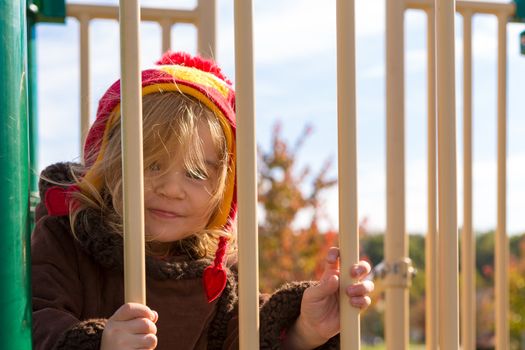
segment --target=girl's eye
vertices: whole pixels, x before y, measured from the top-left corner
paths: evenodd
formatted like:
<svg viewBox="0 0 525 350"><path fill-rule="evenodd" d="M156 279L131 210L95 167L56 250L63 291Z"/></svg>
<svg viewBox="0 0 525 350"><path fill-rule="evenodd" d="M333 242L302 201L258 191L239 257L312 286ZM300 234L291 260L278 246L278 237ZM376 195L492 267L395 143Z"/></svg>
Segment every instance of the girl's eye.
<svg viewBox="0 0 525 350"><path fill-rule="evenodd" d="M160 171L160 167L161 168L159 163L157 162L155 162L151 164L148 168L149 171L153 171L155 172Z"/></svg>
<svg viewBox="0 0 525 350"><path fill-rule="evenodd" d="M206 180L208 177L203 170L189 170L186 172L186 176L191 179L196 180Z"/></svg>

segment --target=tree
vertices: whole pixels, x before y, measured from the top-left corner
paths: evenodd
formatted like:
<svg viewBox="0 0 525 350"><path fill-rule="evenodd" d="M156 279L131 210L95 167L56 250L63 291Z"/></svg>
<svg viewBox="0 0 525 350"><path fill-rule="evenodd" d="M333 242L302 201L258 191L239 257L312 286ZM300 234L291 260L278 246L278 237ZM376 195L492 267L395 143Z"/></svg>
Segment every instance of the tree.
<svg viewBox="0 0 525 350"><path fill-rule="evenodd" d="M477 258L476 256L477 275L480 276L477 281L477 313L478 317L477 324L477 338L478 348L483 349L492 349L494 345L495 322L494 317L495 312L494 275L494 231L490 231L477 236L476 242ZM525 337L525 317L525 277L525 235L516 235L509 238L510 252L509 285L509 321L511 340L511 349L520 349L523 337Z"/></svg>
<svg viewBox="0 0 525 350"><path fill-rule="evenodd" d="M260 283L261 291L270 292L287 281L319 279L324 267L324 258L328 249L337 244L337 233L332 230L324 231L319 228L319 221L325 217L323 194L336 184L336 179L330 178L331 160L325 160L322 167L314 175L308 165L299 169L297 156L313 129L307 125L291 147L281 136L281 123L275 123L271 148L267 152L259 148L259 174L258 183L259 203L262 215L259 225ZM494 341L494 231L476 235L477 318L476 323L478 349L492 348ZM525 235L510 237L511 264L509 273L511 349L519 349L525 326L525 251ZM410 289L410 322L412 341L422 341L424 336L425 308L425 237L420 235L409 235L409 255L417 272ZM375 342L383 336L384 301L382 297L381 280L376 280L376 290L372 295L373 305L362 315L361 330L364 341ZM367 234L366 219L360 222L360 238L361 257L369 260L373 267L383 260L384 234ZM301 227L293 226L300 214L305 214Z"/></svg>
<svg viewBox="0 0 525 350"><path fill-rule="evenodd" d="M510 241L511 245L511 264L509 278L509 289L510 317L511 349L522 349L525 344L522 343L525 338L525 264L525 235L513 236Z"/></svg>
<svg viewBox="0 0 525 350"><path fill-rule="evenodd" d="M317 173L312 175L311 167L305 166L298 171L297 156L312 130L311 126L306 126L292 147L284 140L281 134L281 123L275 123L273 130L273 137L270 150L266 151L259 147L259 158L258 199L262 212L263 219L259 223L260 285L262 291L270 292L285 282L293 280L306 280L318 278L322 268L324 257L330 246L336 243L336 236L334 232L321 232L318 226L319 220L323 217L322 198L323 192L336 184L337 180L329 177L328 173L332 164L331 160L326 160L321 168ZM299 213L305 213L309 214L303 229L294 229L293 225ZM312 185L306 189L304 185L307 180Z"/></svg>

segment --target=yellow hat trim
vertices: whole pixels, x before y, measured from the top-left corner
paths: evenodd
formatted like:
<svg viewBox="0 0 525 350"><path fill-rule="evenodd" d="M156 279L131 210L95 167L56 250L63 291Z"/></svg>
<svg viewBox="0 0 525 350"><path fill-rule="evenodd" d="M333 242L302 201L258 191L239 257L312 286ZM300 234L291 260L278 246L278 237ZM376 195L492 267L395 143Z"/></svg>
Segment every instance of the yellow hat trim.
<svg viewBox="0 0 525 350"><path fill-rule="evenodd" d="M171 75L178 79L198 84L208 88L216 89L225 99L229 96L230 88L226 85L224 81L220 79L212 73L202 71L195 68L188 67L182 66L172 66L169 65L165 66L160 66L155 69L157 69L166 72Z"/></svg>

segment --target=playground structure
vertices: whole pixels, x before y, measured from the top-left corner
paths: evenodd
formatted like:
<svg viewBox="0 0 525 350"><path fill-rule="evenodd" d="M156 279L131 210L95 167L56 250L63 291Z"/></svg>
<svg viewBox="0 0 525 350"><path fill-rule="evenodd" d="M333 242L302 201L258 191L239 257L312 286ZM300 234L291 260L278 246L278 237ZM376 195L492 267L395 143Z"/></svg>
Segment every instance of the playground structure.
<svg viewBox="0 0 525 350"><path fill-rule="evenodd" d="M387 46L387 230L385 238L386 340L388 349L408 349L408 290L411 278L404 218L404 70L403 19L406 9L420 9L428 15L428 226L426 240L427 292L427 349L467 349L475 349L475 313L474 254L472 226L471 85L471 18L476 13L494 14L498 20L498 218L496 237L496 350L508 349L508 243L505 218L506 210L506 26L509 20L525 21L525 0L508 3L438 0L387 0ZM1 196L4 233L1 304L5 312L2 321L6 349L31 349L30 253L29 244L31 218L29 208L34 206L37 180L29 174L29 163L35 159L36 137L34 102L34 25L39 21L63 21L66 16L76 18L80 24L80 50L82 135L86 134L89 118L89 22L96 18L119 18L119 8L107 6L67 5L63 2L42 0L28 5L24 0L4 1L1 27L4 52L2 56L2 142L0 158L4 185ZM252 234L239 236L240 322L240 349L258 348L258 285L253 61L252 22L253 10L251 1L237 0L235 4L235 41L238 130L238 153L239 231ZM358 260L357 182L354 1L338 0L337 4L339 175L340 213L340 243L343 270ZM464 143L464 212L463 243L461 255L463 270L461 323L459 318L458 251L456 188L454 18L456 10L464 17L463 121ZM210 57L215 53L215 0L200 0L195 10L142 9L142 19L161 24L163 51L169 48L171 26L177 23L193 23L197 28L199 54ZM138 27L140 13L137 1L125 1L120 8L122 39L121 47L123 87L123 108L140 112L139 52ZM125 248L126 253L143 259L131 259L137 264L126 267L126 301L144 302L143 230L126 231L133 243ZM359 349L359 314L342 301L342 349ZM130 142L123 144L129 155L141 153L140 114L127 113L129 125L124 125ZM132 163L134 156L124 161L124 185L137 188L141 180L125 174L142 174L142 162ZM128 206L125 211L125 227L143 228L141 206ZM137 196L128 202L141 203L143 193L127 193ZM343 277L341 285L349 283Z"/></svg>

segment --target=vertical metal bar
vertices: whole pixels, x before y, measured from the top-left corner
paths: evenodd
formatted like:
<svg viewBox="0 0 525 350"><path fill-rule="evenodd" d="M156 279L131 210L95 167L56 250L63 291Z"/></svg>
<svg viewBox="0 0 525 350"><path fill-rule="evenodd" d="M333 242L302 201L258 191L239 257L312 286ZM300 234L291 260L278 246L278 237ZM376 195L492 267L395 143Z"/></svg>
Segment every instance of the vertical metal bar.
<svg viewBox="0 0 525 350"><path fill-rule="evenodd" d="M81 111L80 134L81 138L80 147L82 156L81 159L83 159L83 145L89 129L90 119L90 69L89 48L90 50L89 41L89 27L90 19L88 15L84 14L79 18L80 30L80 87Z"/></svg>
<svg viewBox="0 0 525 350"><path fill-rule="evenodd" d="M506 123L506 76L507 72L506 61L507 37L506 29L507 21L507 14L498 14L498 93L497 160L498 169L497 174L497 227L495 241L495 286L496 308L496 349L499 350L509 349L509 324L508 320L509 300L508 275L509 259L509 247L506 229L506 144L507 140Z"/></svg>
<svg viewBox="0 0 525 350"><path fill-rule="evenodd" d="M474 350L476 345L475 332L476 306L475 273L475 238L473 234L472 221L472 13L466 10L463 14L463 154L463 198L463 224L461 242L461 261L462 271L461 276L462 280L461 289L461 342L463 350Z"/></svg>
<svg viewBox="0 0 525 350"><path fill-rule="evenodd" d="M37 89L38 85L37 72L37 64L36 60L37 52L36 29L36 17L38 9L32 3L28 3L27 22L27 61L28 105L29 139L29 156L30 166L29 170L30 188L30 219L29 221L30 231L33 230L35 222L35 212L39 199L38 181L39 177L38 170L39 170L38 161L38 108Z"/></svg>
<svg viewBox="0 0 525 350"><path fill-rule="evenodd" d="M237 143L238 195L238 231L243 233L239 238L239 331L240 349L259 349L258 255L258 228L257 223L256 156L255 116L253 43L253 5L252 0L235 0L234 5L235 40L236 112L237 118Z"/></svg>
<svg viewBox="0 0 525 350"><path fill-rule="evenodd" d="M428 121L427 130L428 174L427 190L428 194L428 225L425 245L426 295L426 350L438 350L438 304L437 300L438 280L437 268L438 264L438 254L436 214L437 213L436 202L436 89L435 36L435 27L434 9L426 10L427 18L427 95Z"/></svg>
<svg viewBox="0 0 525 350"><path fill-rule="evenodd" d="M455 109L455 76L454 45L455 41L454 30L455 0L435 0L436 22L437 84L438 128L438 168L439 248L439 305L446 306L440 308L439 327L439 343L440 349L454 350L459 348L458 275L458 249L456 187L456 150Z"/></svg>
<svg viewBox="0 0 525 350"><path fill-rule="evenodd" d="M124 227L125 301L146 304L145 289L144 220L143 185L143 152L142 121L142 103L141 90L139 26L140 16L139 0L121 0L119 14L121 46L121 103L123 183Z"/></svg>
<svg viewBox="0 0 525 350"><path fill-rule="evenodd" d="M198 12L197 22L198 34L198 52L202 57L215 58L216 52L216 31L217 33L216 24L216 0L198 0L197 10Z"/></svg>
<svg viewBox="0 0 525 350"><path fill-rule="evenodd" d="M338 0L336 9L337 25L337 84L338 118L338 168L339 190L339 237L341 254L341 271L350 271L350 267L359 261L359 246L357 198L357 150L356 127L356 92L355 69L355 6L353 0ZM351 349L356 350L360 349L360 323L359 310L350 306L346 294L346 287L353 282L348 273L342 273L340 283L341 344L341 349Z"/></svg>
<svg viewBox="0 0 525 350"><path fill-rule="evenodd" d="M405 202L404 169L405 165L404 152L404 15L404 0L388 0L386 7L386 83L387 101L386 105L387 153L387 226L385 241L385 260L389 267L399 262L408 255L408 245L405 232ZM409 296L407 287L398 283L393 283L393 274L388 274L386 281L386 300L385 323L386 347L392 350L403 350L408 348L409 342L408 330L409 324L409 315L408 308Z"/></svg>
<svg viewBox="0 0 525 350"><path fill-rule="evenodd" d="M172 22L168 20L160 21L160 25L162 30L162 53L164 53L170 50L171 48L171 36Z"/></svg>
<svg viewBox="0 0 525 350"><path fill-rule="evenodd" d="M27 97L26 4L25 0L2 1L2 12L0 16L0 37L2 41L0 48L0 85L0 126L0 172L1 176L0 197L0 211L2 226L2 244L0 244L0 306L3 314L0 320L0 349L31 349L31 316L30 267L30 235L28 227L29 205L29 167Z"/></svg>

